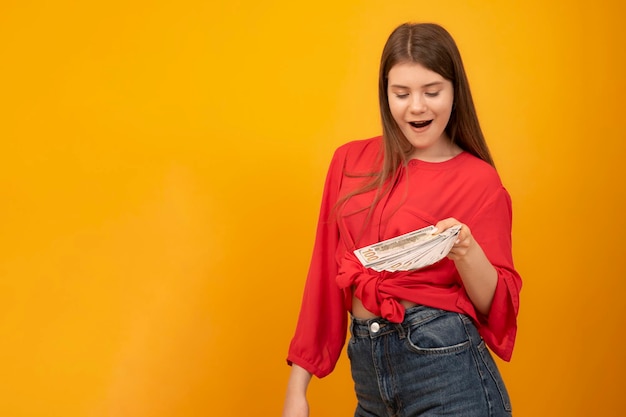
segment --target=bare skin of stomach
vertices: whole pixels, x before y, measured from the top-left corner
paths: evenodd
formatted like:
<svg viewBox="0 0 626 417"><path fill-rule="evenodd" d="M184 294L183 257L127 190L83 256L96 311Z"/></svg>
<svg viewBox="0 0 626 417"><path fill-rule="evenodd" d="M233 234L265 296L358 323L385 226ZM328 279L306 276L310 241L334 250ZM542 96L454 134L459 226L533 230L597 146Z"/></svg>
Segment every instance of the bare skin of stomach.
<svg viewBox="0 0 626 417"><path fill-rule="evenodd" d="M366 309L363 305L360 299L359 299L353 295L352 300L352 316L359 319L370 319L380 317ZM415 306L418 304L405 300L398 300L400 304L401 304L407 309Z"/></svg>

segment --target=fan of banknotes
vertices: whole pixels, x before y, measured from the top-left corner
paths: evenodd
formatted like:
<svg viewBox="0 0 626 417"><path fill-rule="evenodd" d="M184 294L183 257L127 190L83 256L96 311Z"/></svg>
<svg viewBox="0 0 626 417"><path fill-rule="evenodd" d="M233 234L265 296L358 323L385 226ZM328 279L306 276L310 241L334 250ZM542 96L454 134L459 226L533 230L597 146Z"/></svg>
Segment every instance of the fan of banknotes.
<svg viewBox="0 0 626 417"><path fill-rule="evenodd" d="M422 268L433 264L444 258L448 254L458 237L462 225L455 225L438 234L433 234L437 231L433 225L417 230L355 250L354 253L364 267L370 268L378 272L385 271L393 272L398 271L407 271Z"/></svg>

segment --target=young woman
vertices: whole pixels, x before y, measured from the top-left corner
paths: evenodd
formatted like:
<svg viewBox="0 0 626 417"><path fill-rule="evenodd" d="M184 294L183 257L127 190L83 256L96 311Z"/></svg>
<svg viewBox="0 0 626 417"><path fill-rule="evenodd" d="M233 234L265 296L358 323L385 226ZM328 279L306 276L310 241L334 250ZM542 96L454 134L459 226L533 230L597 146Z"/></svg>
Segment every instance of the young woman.
<svg viewBox="0 0 626 417"><path fill-rule="evenodd" d="M312 375L322 378L332 371L345 344L349 311L351 336L347 348L358 404L354 416L511 416L511 404L504 384L487 347L503 359L510 360L515 340L521 278L514 268L511 245L511 201L498 176L480 128L460 54L449 32L435 24L402 24L391 33L382 54L379 79L379 94L383 136L347 143L336 150L326 180L316 239L296 332L290 346L287 360L292 366L283 413L283 417L308 416L306 391ZM438 234L453 226L461 225L459 236L445 259L421 269L398 272L377 272L362 265L352 251L356 249L434 224Z"/></svg>

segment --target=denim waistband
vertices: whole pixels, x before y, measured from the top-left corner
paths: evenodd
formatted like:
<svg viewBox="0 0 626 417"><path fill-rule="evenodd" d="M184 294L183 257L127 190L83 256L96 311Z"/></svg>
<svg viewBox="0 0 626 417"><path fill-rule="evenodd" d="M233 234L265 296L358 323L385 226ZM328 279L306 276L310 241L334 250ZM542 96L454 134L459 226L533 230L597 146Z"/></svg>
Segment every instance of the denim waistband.
<svg viewBox="0 0 626 417"><path fill-rule="evenodd" d="M451 313L440 309L419 305L417 305L406 310L402 323L393 323L381 317L366 319L353 318L350 327L351 332L354 337L360 337L369 338L380 337L393 332L398 332L401 336L405 334L408 327L414 325L427 321L438 315Z"/></svg>

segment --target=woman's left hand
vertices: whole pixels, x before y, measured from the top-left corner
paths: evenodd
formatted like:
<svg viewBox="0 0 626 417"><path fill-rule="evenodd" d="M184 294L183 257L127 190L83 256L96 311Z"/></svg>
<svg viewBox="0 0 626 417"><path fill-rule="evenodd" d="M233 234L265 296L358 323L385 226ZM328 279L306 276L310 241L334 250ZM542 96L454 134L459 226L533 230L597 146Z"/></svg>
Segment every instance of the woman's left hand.
<svg viewBox="0 0 626 417"><path fill-rule="evenodd" d="M468 226L453 218L448 218L438 222L435 226L439 233L455 225L461 225L457 240L447 256L449 259L453 260L467 294L478 311L485 316L489 314L498 279L498 273L485 254L479 244L474 238Z"/></svg>
<svg viewBox="0 0 626 417"><path fill-rule="evenodd" d="M438 234L449 228L456 225L461 225L461 228L457 237L457 240L446 257L454 261L458 260L466 256L472 245L475 242L468 226L453 218L448 218L438 222L435 226Z"/></svg>

